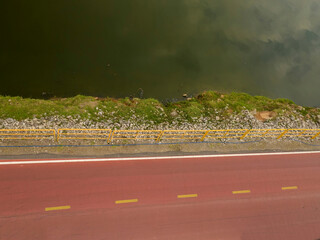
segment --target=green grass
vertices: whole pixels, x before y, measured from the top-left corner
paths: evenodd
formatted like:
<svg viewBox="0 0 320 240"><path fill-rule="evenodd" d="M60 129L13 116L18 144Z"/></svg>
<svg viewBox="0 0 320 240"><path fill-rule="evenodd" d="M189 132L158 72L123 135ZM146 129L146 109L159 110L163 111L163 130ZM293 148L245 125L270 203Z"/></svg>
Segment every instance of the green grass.
<svg viewBox="0 0 320 240"><path fill-rule="evenodd" d="M150 122L157 124L164 122L170 122L178 119L191 122L202 116L215 118L216 116L227 117L231 114L239 113L244 110L254 111L273 111L278 114L290 114L294 110L304 116L315 121L316 117L320 113L318 109L300 107L290 100L281 98L279 99L272 99L262 96L254 96L244 93L233 92L228 94L224 94L214 91L206 91L187 101L181 101L164 105L156 99L140 99L136 98L132 99L127 98L119 99L108 98L100 99L88 96L79 95L69 98L55 98L48 100L31 99L18 97L0 96L0 119L12 118L18 120L37 117L38 118L48 116L65 116L78 117L95 121L102 121L109 120L116 121L122 119L134 119L135 121Z"/></svg>
<svg viewBox="0 0 320 240"><path fill-rule="evenodd" d="M88 97L79 95L72 98L58 99L42 100L17 97L7 97L0 96L0 118L4 119L7 118L12 118L17 120L21 120L29 118L58 115L61 116L71 116L80 115L83 117L87 116L86 111L91 110L94 102L95 101L93 97Z"/></svg>

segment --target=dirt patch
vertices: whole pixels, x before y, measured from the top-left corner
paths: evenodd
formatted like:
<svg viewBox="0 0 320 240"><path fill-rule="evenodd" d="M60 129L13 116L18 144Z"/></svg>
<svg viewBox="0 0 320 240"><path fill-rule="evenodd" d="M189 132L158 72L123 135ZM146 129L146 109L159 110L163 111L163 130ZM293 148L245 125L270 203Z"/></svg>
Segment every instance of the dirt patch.
<svg viewBox="0 0 320 240"><path fill-rule="evenodd" d="M81 102L79 105L79 107L83 109L84 108L88 107L93 108L97 107L99 103L98 101L88 101L86 102Z"/></svg>
<svg viewBox="0 0 320 240"><path fill-rule="evenodd" d="M258 120L263 122L267 120L270 120L276 117L278 115L275 112L271 111L260 111L262 112L258 112L255 114L255 118Z"/></svg>

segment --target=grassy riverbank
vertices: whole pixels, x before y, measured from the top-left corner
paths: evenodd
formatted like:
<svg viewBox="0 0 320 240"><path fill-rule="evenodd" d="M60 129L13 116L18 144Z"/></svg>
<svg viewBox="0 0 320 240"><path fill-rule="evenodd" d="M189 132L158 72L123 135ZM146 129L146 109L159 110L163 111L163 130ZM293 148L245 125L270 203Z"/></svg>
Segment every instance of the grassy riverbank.
<svg viewBox="0 0 320 240"><path fill-rule="evenodd" d="M163 104L155 99L140 99L136 98L132 99L126 98L122 99L106 98L98 98L80 95L69 98L56 98L45 100L5 96L0 96L0 118L3 119L11 118L17 120L55 116L72 117L82 119L88 119L92 121L102 121L110 119L130 119L135 118L139 121L150 121L156 124L164 122L169 122L175 119L180 118L191 122L201 117L212 118L222 120L240 112L244 110L250 111L254 113L268 111L272 113L271 118L282 116L293 116L298 115L318 123L320 110L316 108L311 108L299 106L290 100L286 99L272 99L261 96L254 96L244 93L236 93L224 94L212 91L207 91L193 98L183 101L173 103Z"/></svg>

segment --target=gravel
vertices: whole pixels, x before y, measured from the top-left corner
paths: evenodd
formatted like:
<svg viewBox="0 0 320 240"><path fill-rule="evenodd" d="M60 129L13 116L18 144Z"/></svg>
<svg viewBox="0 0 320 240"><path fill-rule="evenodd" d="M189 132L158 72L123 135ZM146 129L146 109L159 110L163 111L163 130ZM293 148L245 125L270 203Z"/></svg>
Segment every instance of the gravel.
<svg viewBox="0 0 320 240"><path fill-rule="evenodd" d="M245 110L240 113L226 117L221 115L210 118L206 117L197 117L192 119L192 121L187 120L176 112L171 115L175 115L174 121L157 124L152 121L140 118L132 114L129 119L111 119L97 121L90 119L81 119L80 116L70 117L55 116L27 119L19 121L11 118L5 119L0 119L0 129L48 129L71 128L81 128L92 129L101 128L105 129L142 130L201 130L209 129L211 130L218 129L270 129L289 128L316 129L320 128L320 117L319 115L317 121L305 117L296 112L286 116L279 116L269 120L263 121L256 119L255 114L256 113Z"/></svg>

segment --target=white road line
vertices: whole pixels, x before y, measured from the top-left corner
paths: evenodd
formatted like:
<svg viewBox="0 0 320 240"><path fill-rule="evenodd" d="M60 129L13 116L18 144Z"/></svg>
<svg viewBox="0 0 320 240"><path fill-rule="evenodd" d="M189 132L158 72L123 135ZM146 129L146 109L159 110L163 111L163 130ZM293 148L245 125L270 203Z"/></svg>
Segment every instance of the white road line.
<svg viewBox="0 0 320 240"><path fill-rule="evenodd" d="M94 158L88 159L90 158L82 159L55 159L51 160L47 159L36 159L38 160L31 159L9 160L11 159L4 160L0 160L0 165L14 165L37 164L60 163L74 163L97 162L121 161L153 160L157 160L176 159L182 159L205 158L213 158L234 157L257 156L263 156L286 155L290 155L313 154L319 154L320 151L310 151L306 152L290 152L256 153L232 154L205 155L197 155L175 156L170 156L148 157L138 157L116 158Z"/></svg>

